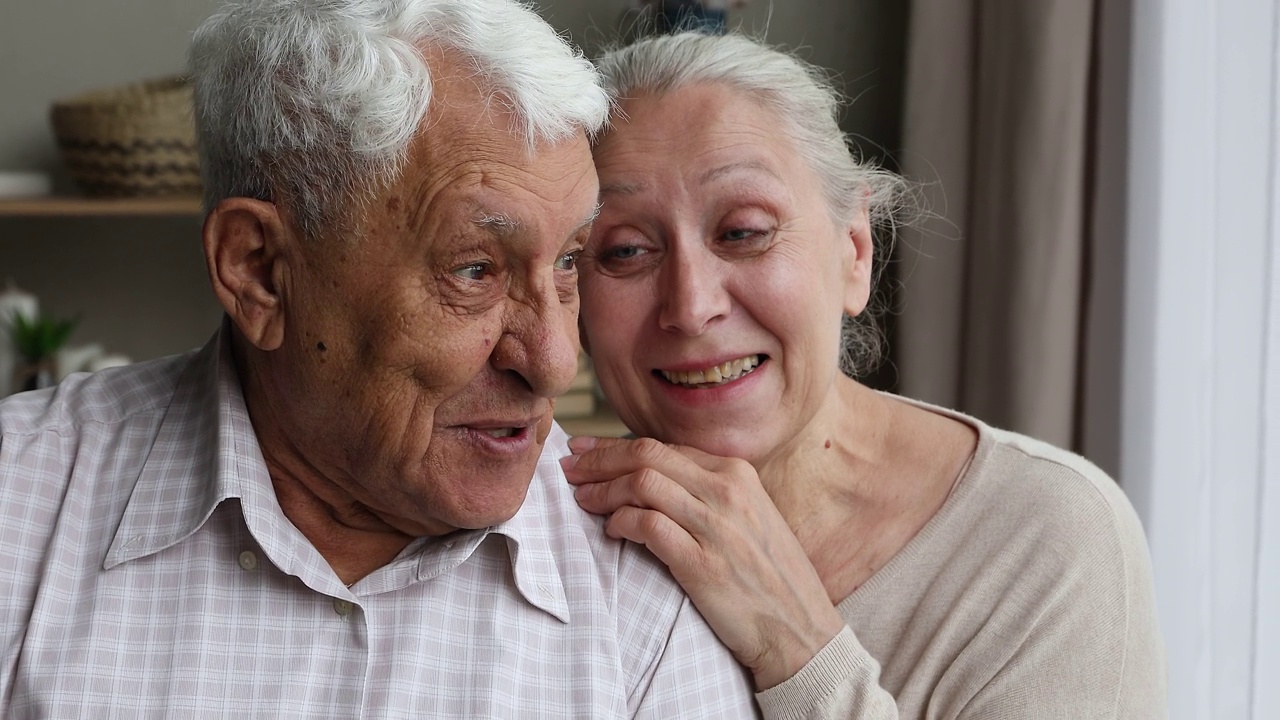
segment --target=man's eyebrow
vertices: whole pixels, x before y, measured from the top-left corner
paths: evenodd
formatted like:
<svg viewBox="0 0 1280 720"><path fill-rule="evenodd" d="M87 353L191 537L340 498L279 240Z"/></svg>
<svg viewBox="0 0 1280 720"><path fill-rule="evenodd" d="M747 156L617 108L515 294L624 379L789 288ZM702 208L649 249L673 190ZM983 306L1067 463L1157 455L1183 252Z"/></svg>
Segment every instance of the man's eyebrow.
<svg viewBox="0 0 1280 720"><path fill-rule="evenodd" d="M729 174L742 171L755 171L760 172L780 181L782 180L775 170L765 163L753 160L728 163L711 169L701 174L698 179L699 184L707 184Z"/></svg>
<svg viewBox="0 0 1280 720"><path fill-rule="evenodd" d="M492 234L505 237L516 233L520 227L520 222L502 213L496 213L483 211L472 220L476 226Z"/></svg>
<svg viewBox="0 0 1280 720"><path fill-rule="evenodd" d="M571 233L571 235L577 235L591 226L597 220L601 213L603 207L602 203L597 202L590 213Z"/></svg>
<svg viewBox="0 0 1280 720"><path fill-rule="evenodd" d="M518 233L522 227L520 222L503 213L481 211L472 221L475 226L496 236L503 237L509 237ZM600 215L602 208L602 204L596 203L588 215L571 231L570 235L574 236L591 226Z"/></svg>

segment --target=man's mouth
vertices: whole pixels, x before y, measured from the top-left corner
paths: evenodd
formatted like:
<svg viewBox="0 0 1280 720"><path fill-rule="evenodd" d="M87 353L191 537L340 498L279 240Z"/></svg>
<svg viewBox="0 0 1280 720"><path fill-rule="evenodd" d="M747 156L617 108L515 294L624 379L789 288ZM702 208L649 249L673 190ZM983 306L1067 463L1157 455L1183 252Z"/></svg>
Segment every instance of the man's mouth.
<svg viewBox="0 0 1280 720"><path fill-rule="evenodd" d="M495 428L481 430L486 434L494 438L508 438L517 434L522 428L510 427L506 427L504 428Z"/></svg>
<svg viewBox="0 0 1280 720"><path fill-rule="evenodd" d="M751 355L699 370L687 371L677 371L655 370L656 374L672 384L693 388L706 388L719 386L737 380L754 371L764 359L764 355Z"/></svg>

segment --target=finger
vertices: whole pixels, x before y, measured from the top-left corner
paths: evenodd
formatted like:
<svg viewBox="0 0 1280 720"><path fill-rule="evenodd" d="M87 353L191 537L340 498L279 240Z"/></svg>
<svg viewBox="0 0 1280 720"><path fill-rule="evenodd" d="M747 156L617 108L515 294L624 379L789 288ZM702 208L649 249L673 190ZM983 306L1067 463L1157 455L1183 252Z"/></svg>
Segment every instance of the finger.
<svg viewBox="0 0 1280 720"><path fill-rule="evenodd" d="M691 531L704 524L705 508L680 484L652 469L644 469L608 481L581 485L575 488L575 498L583 509L596 514L610 514L624 507L656 510Z"/></svg>
<svg viewBox="0 0 1280 720"><path fill-rule="evenodd" d="M609 441L601 440L591 449L561 460L566 476L572 484L579 484L609 480L647 468L655 470L684 484L697 485L696 475L702 473L702 468L685 456L667 447L664 443L647 437L632 440L616 439Z"/></svg>
<svg viewBox="0 0 1280 720"><path fill-rule="evenodd" d="M596 437L591 436L576 436L569 439L569 450L576 455L580 455L597 448L619 447L636 442L639 438ZM695 447L670 443L665 443L667 448L683 455L703 468L710 470L718 470L724 467L729 458L711 454L703 451Z"/></svg>
<svg viewBox="0 0 1280 720"><path fill-rule="evenodd" d="M560 458L559 462L570 484L576 484L605 481L617 476L622 471L612 474L602 469L594 473L583 471L573 472L581 456L597 448L607 448L631 442L631 439L588 436L574 436L569 439L568 446L571 454Z"/></svg>
<svg viewBox="0 0 1280 720"><path fill-rule="evenodd" d="M610 437L603 437L584 435L582 436L574 436L569 439L568 444L570 451L576 454L581 454L597 447L606 447L633 442L632 438Z"/></svg>
<svg viewBox="0 0 1280 720"><path fill-rule="evenodd" d="M668 444L669 449L680 454L703 468L710 470L719 470L731 459L723 456L708 453L698 448L691 446L675 444Z"/></svg>
<svg viewBox="0 0 1280 720"><path fill-rule="evenodd" d="M692 570L691 563L698 549L698 544L692 535L669 517L656 510L628 506L619 509L610 516L605 525L606 534L611 537L629 540L644 545L676 574L688 576Z"/></svg>

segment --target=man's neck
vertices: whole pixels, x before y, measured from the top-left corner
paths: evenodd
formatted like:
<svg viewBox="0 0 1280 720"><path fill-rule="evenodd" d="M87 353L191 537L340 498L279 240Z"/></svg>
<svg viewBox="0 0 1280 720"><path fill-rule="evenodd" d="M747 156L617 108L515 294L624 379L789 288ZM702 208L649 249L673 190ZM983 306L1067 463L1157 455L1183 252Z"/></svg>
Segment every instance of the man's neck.
<svg viewBox="0 0 1280 720"><path fill-rule="evenodd" d="M267 373L264 367L253 367L260 358L242 342L233 344L233 357L239 377L246 406L281 510L317 550L344 584L351 585L394 559L415 537L432 533L408 523L394 526L358 500L330 475L339 474L337 468L318 468L291 438L298 434L286 431L289 419L277 416L282 412L267 399L278 395L260 384Z"/></svg>
<svg viewBox="0 0 1280 720"><path fill-rule="evenodd" d="M308 484L283 468L268 461L268 466L277 498L283 513L305 536L330 565L343 584L351 585L394 559L415 538L388 525L355 501L345 505L327 501Z"/></svg>

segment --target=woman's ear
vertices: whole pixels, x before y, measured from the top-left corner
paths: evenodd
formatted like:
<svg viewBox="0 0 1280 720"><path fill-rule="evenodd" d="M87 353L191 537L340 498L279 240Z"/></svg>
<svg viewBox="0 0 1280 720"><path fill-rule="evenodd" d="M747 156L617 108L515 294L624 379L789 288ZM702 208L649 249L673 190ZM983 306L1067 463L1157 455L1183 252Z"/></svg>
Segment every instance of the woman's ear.
<svg viewBox="0 0 1280 720"><path fill-rule="evenodd" d="M292 236L274 203L246 198L229 198L223 200L208 213L203 228L203 243L208 271L215 296L247 340L256 347L265 351L277 349L283 343L285 326L281 283L284 258L288 257Z"/></svg>
<svg viewBox="0 0 1280 720"><path fill-rule="evenodd" d="M844 305L846 314L854 318L866 309L872 289L873 257L874 244L868 215L865 210L859 210L846 229L848 241L845 245L843 265L844 269L845 291Z"/></svg>

